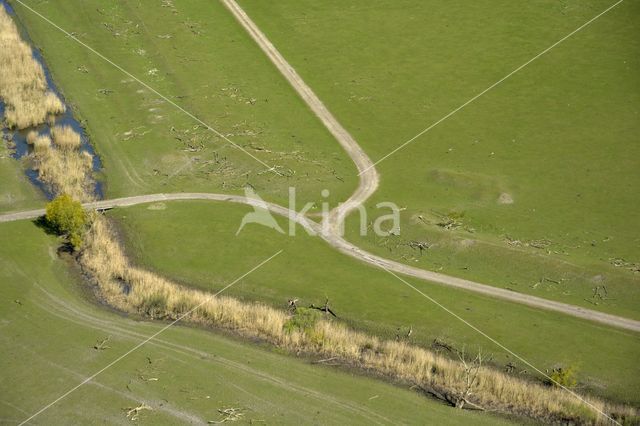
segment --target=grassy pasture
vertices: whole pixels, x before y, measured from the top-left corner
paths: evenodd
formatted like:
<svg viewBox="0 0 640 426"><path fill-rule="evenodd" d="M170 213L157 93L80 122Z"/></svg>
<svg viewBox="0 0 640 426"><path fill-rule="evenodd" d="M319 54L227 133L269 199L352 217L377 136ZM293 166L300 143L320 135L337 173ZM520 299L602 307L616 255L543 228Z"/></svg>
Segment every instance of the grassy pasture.
<svg viewBox="0 0 640 426"><path fill-rule="evenodd" d="M0 212L16 211L41 207L44 201L44 197L38 191L29 181L24 173L24 169L21 162L17 161L10 156L10 153L4 141L0 142Z"/></svg>
<svg viewBox="0 0 640 426"><path fill-rule="evenodd" d="M386 256L430 269L528 293L638 318L640 269L640 217L636 193L640 183L640 122L636 114L640 105L640 42L636 34L640 19L639 2L625 2L399 152L380 163L381 188L369 202L370 207L381 201L393 201L403 208L402 238L392 241L358 237L355 218L349 223L349 239ZM332 0L322 2L287 0L271 3L253 0L240 0L243 7L375 161L379 159L611 5L611 1L450 1L381 0L344 2ZM412 240L428 241L433 247L422 256L400 243ZM448 215L457 216L461 226L448 231L437 225ZM594 296L594 287L605 285L609 293L606 301Z"/></svg>
<svg viewBox="0 0 640 426"><path fill-rule="evenodd" d="M519 371L530 369L478 335L386 273L360 263L336 252L318 238L306 236L301 228L296 237L288 237L258 225L248 225L235 237L243 215L251 209L241 206L202 202L172 202L145 205L111 211L110 216L120 224L129 253L136 263L183 284L214 290L241 274L246 261L257 263L284 248L277 261L264 266L259 275L247 277L227 291L242 300L260 301L285 309L289 298L300 298L300 306L321 305L328 296L332 307L342 320L354 327L391 339L399 333L402 337L413 326L412 342L429 347L435 338L459 348L483 348L500 367L512 361ZM636 360L640 352L640 341L636 334L608 328L572 318L499 301L418 281L410 282L541 369L550 369L558 365L578 365L581 389L603 396L637 404L640 385Z"/></svg>
<svg viewBox="0 0 640 426"><path fill-rule="evenodd" d="M456 411L404 389L399 389L372 379L354 376L327 368L307 364L270 351L197 329L177 326L162 334L155 343L147 344L35 419L34 423L58 424L107 422L111 424L131 424L126 415L126 408L148 404L154 410L141 412L137 424L205 423L210 420L223 420L217 410L232 407L243 409L243 420L263 420L268 423L297 424L304 422L344 424L443 422L450 424L502 424L502 419ZM162 324L128 319L87 302L77 278L55 254L57 242L28 221L0 225L4 243L0 248L0 292L3 301L0 307L0 360L3 366L3 379L0 383L0 422L8 423L21 421L161 328ZM95 350L93 346L110 336L105 350Z"/></svg>
<svg viewBox="0 0 640 426"><path fill-rule="evenodd" d="M297 187L299 200L323 200L319 192L327 187L331 192L329 199L335 202L346 198L356 185L355 168L333 139L219 2L181 1L177 2L75 1L26 3L98 51L222 133L266 164L276 166L282 177L265 171L265 167L229 144L69 38L17 3L12 4L35 44L40 48L56 82L83 122L104 166L106 177L106 195L110 197L167 191L241 192L245 184L252 184L262 196L285 203L289 185Z"/></svg>

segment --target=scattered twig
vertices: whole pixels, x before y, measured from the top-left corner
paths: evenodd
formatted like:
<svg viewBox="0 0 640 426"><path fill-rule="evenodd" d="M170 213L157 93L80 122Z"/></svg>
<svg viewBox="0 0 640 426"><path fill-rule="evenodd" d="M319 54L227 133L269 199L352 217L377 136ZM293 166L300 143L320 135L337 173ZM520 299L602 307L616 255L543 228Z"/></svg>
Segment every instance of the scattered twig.
<svg viewBox="0 0 640 426"><path fill-rule="evenodd" d="M136 421L139 417L141 411L146 410L152 410L152 407L143 402L140 406L132 408L126 408L127 412L126 414L127 418L132 421Z"/></svg>
<svg viewBox="0 0 640 426"><path fill-rule="evenodd" d="M95 344L93 347L96 350L105 350L110 348L111 347L106 344L110 341L111 336L108 336Z"/></svg>
<svg viewBox="0 0 640 426"><path fill-rule="evenodd" d="M316 361L316 363L322 363L332 361L337 359L337 357L333 357L329 358Z"/></svg>
<svg viewBox="0 0 640 426"><path fill-rule="evenodd" d="M222 419L218 421L213 420L209 420L207 424L219 424L224 423L230 421L237 421L241 419L244 415L241 408L235 408L231 407L233 408L219 409L218 408L218 412L222 415Z"/></svg>

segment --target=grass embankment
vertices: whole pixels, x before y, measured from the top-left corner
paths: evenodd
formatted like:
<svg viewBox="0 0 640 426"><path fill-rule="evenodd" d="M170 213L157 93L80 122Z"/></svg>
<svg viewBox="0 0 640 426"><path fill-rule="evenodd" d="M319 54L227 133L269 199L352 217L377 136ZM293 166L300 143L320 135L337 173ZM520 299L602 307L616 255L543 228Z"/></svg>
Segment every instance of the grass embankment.
<svg viewBox="0 0 640 426"><path fill-rule="evenodd" d="M148 425L202 424L225 419L217 409L240 408L243 415L238 423L261 420L269 424L355 424L432 423L457 425L507 423L496 417L452 410L434 401L426 400L414 392L403 390L380 381L346 374L298 360L196 328L176 327L168 330L49 409L33 421L38 424L133 424L127 417L128 409L147 404L152 410L142 410L135 424ZM54 254L59 241L44 233L29 221L0 224L3 243L0 248L0 362L2 366L0 424L17 424L162 328L165 324L128 319L87 301L83 295L81 278ZM94 348L106 340L101 349Z"/></svg>
<svg viewBox="0 0 640 426"><path fill-rule="evenodd" d="M458 350L482 348L483 353L492 354L492 363L499 368L513 370L517 376L537 376L530 368L406 286L387 273L344 256L315 237L310 237L299 227L295 238L278 234L271 229L257 225L248 225L236 236L243 215L251 211L251 207L202 201L158 203L114 210L108 213L120 226L127 250L134 262L176 282L207 291L214 291L244 272L245 261L256 264L281 249L286 250L273 265L264 265L259 276L249 276L226 291L228 295L247 301L266 303L275 308L284 308L288 299L299 298L299 306L322 305L327 297L340 319L355 329L387 339L394 339L397 333L404 338L411 326L413 331L408 342L427 348L432 347L435 339ZM636 333L611 328L559 314L502 301L409 278L404 279L544 371L559 367L578 366L578 388L581 392L640 406L640 388L637 360L640 356L640 336ZM287 223L278 217L281 228L286 229Z"/></svg>
<svg viewBox="0 0 640 426"><path fill-rule="evenodd" d="M62 113L65 109L64 105L57 95L49 90L42 66L34 59L31 47L22 40L17 28L4 7L0 4L0 69L2 69L2 77L0 81L0 97L5 104L4 118L8 126L21 129L42 123L51 115Z"/></svg>
<svg viewBox="0 0 640 426"><path fill-rule="evenodd" d="M380 189L368 203L372 221L379 201L393 201L403 208L401 238L359 238L356 217L348 224L348 239L374 252L416 266L619 315L640 318L640 274L631 270L640 268L640 211L637 207L636 188L640 187L640 146L637 142L640 126L636 113L640 107L640 40L636 34L640 19L640 2L624 2L515 75L377 166L382 177ZM564 3L553 0L449 2L404 0L340 1L283 0L275 4L252 0L239 0L241 5L367 152L376 161L611 5L607 0ZM406 244L412 240L432 245L423 255Z"/></svg>
<svg viewBox="0 0 640 426"><path fill-rule="evenodd" d="M19 19L28 28L30 37L40 49L57 84L74 107L107 171L106 194L108 198L146 193L186 191L195 192L242 192L245 184L252 184L261 196L287 205L288 186L296 186L299 206L308 201L322 202L321 189L330 189L329 201L336 203L347 198L357 185L355 167L336 142L219 2L181 2L145 4L120 0L107 4L99 0L71 0L57 3L26 2L31 6L121 66L212 126L270 166L276 166L282 177L265 171L265 167L200 125L61 33L16 2L14 7Z"/></svg>

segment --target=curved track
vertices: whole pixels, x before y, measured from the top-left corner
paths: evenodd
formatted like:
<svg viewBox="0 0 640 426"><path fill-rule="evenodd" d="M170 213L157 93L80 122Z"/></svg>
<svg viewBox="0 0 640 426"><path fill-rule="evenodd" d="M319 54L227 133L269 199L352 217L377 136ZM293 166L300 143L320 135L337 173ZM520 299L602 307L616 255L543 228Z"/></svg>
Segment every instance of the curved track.
<svg viewBox="0 0 640 426"><path fill-rule="evenodd" d="M372 161L346 129L342 126L308 85L304 81L238 4L235 0L222 0L223 4L228 8L240 24L244 28L317 117L340 144L354 163L359 173L359 184L356 190L347 200L331 211L325 220L324 226L332 233L337 234L341 233L344 220L349 213L361 205L377 190L379 183L379 177Z"/></svg>
<svg viewBox="0 0 640 426"><path fill-rule="evenodd" d="M385 270L448 286L534 307L557 312L619 328L640 332L640 321L617 316L596 311L577 306L545 299L530 295L515 292L459 278L417 268L387 259L368 252L347 241L338 234L324 230L322 225L312 221L294 211L276 204L257 199L236 195L205 193L171 193L169 194L151 194L85 203L84 207L88 209L104 210L116 207L123 207L162 201L193 200L203 200L238 203L264 209L294 221L311 233L319 236L330 245L348 256ZM0 222L5 222L37 218L45 213L44 209L0 215Z"/></svg>

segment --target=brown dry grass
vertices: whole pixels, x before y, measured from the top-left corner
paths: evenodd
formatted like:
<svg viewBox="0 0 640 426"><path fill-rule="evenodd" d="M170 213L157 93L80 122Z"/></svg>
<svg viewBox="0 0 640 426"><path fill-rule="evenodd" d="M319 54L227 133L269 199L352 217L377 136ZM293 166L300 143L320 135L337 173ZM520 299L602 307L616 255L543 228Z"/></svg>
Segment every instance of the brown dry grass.
<svg viewBox="0 0 640 426"><path fill-rule="evenodd" d="M2 78L0 78L0 96L5 104L5 119L9 127L27 128L45 122L48 115L61 113L65 111L65 106L56 94L48 90L43 68L33 56L32 48L22 40L15 24L5 10L4 7L0 7L0 71Z"/></svg>
<svg viewBox="0 0 640 426"><path fill-rule="evenodd" d="M61 125L55 125L51 130L52 138L55 145L61 149L66 150L75 150L80 148L81 144L81 137L71 126L67 125L59 126Z"/></svg>
<svg viewBox="0 0 640 426"><path fill-rule="evenodd" d="M55 144L51 144L51 139L45 135L39 135L33 131L27 135L27 140L33 147L34 169L38 170L40 180L49 185L53 192L57 194L65 193L80 201L85 202L93 200L93 192L92 163L93 159L91 154L74 148L75 145L80 143L80 136L70 126L62 127L56 126L53 130Z"/></svg>
<svg viewBox="0 0 640 426"><path fill-rule="evenodd" d="M426 349L402 342L381 340L373 336L352 330L342 324L325 320L318 321L311 329L288 331L287 324L291 317L288 313L259 304L244 303L229 297L219 296L193 289L184 288L157 275L130 264L104 217L96 214L86 240L81 262L85 270L96 279L103 297L111 304L123 311L161 319L174 319L194 308L199 307L183 320L202 325L229 330L244 336L261 339L294 353L303 352L325 357L333 357L350 365L400 381L417 385L427 391L446 396L460 395L465 383L465 371L461 362L444 357ZM606 424L605 418L564 390L533 383L488 367L481 367L472 394L472 402L487 409L518 414L539 420L555 422L569 419L580 424ZM613 405L597 399L584 397L599 409L621 419L629 419L638 414L635 409Z"/></svg>
<svg viewBox="0 0 640 426"><path fill-rule="evenodd" d="M34 158L35 160L34 169L38 170L40 180L49 185L53 192L57 194L65 193L80 201L85 202L93 200L92 156L86 152L76 151L65 151L56 149L51 146L47 149L43 150L36 150L34 145Z"/></svg>
<svg viewBox="0 0 640 426"><path fill-rule="evenodd" d="M47 135L41 135L36 131L30 131L27 136L27 143L33 147L33 152L37 155L43 155L48 152L51 147L51 138Z"/></svg>

